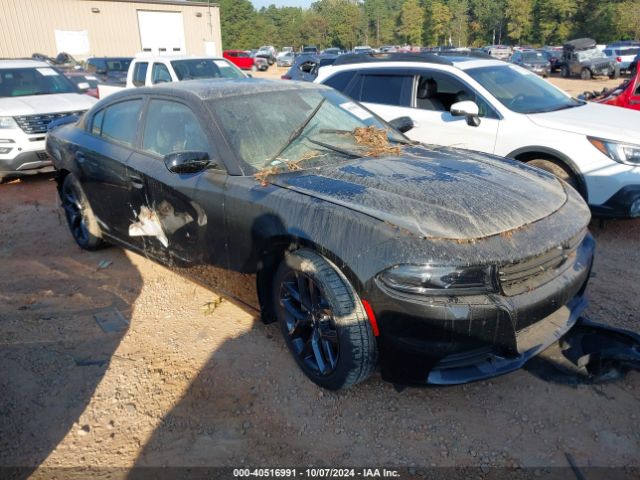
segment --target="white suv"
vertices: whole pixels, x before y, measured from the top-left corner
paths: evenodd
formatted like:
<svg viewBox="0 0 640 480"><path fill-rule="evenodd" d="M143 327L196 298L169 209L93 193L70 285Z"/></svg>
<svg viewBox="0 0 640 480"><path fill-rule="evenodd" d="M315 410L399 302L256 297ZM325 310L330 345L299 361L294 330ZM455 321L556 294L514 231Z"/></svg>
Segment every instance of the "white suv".
<svg viewBox="0 0 640 480"><path fill-rule="evenodd" d="M516 159L550 171L574 186L588 202L594 213L605 216L640 217L640 112L616 107L579 101L526 69L497 60L475 58L471 56L445 56L405 54L342 56L332 65L321 68L315 81L335 88L352 97L386 120L409 116L415 125L406 135L421 142L481 151Z"/></svg>
<svg viewBox="0 0 640 480"><path fill-rule="evenodd" d="M48 124L52 121L71 115L80 115L90 108L97 100L89 95L79 93L78 89L72 82L52 68L47 63L29 60L0 60L0 181L13 177L53 170L51 160L45 151L45 138Z"/></svg>
<svg viewBox="0 0 640 480"><path fill-rule="evenodd" d="M630 70L631 64L634 60L636 56L640 53L640 46L622 46L618 47L608 47L603 50L603 53L608 57L616 61L620 68L620 70Z"/></svg>

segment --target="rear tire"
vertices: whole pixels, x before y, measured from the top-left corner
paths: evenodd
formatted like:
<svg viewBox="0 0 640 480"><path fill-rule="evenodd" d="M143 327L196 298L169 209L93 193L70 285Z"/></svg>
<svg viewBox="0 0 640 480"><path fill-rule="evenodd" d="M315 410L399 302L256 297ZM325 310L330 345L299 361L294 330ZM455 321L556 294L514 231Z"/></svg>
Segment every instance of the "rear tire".
<svg viewBox="0 0 640 480"><path fill-rule="evenodd" d="M272 296L277 318L287 345L294 358L307 377L323 388L334 390L346 388L369 378L374 371L377 361L377 347L376 340L361 302L348 280L325 258L307 248L286 254L274 277Z"/></svg>
<svg viewBox="0 0 640 480"><path fill-rule="evenodd" d="M253 65L251 68L251 72L256 72L258 69L256 65Z"/></svg>
<svg viewBox="0 0 640 480"><path fill-rule="evenodd" d="M570 74L569 69L567 66L563 66L561 70L561 76L564 78L569 78Z"/></svg>
<svg viewBox="0 0 640 480"><path fill-rule="evenodd" d="M550 173L564 181L578 191L578 182L574 174L565 166L555 161L547 159L535 159L526 161L527 165L537 167Z"/></svg>
<svg viewBox="0 0 640 480"><path fill-rule="evenodd" d="M102 240L99 226L78 179L73 174L69 173L65 177L59 192L69 228L74 239L79 246L86 250L96 250L105 247L107 244Z"/></svg>
<svg viewBox="0 0 640 480"><path fill-rule="evenodd" d="M587 68L583 68L585 69L582 69L580 76L582 80L589 80L592 78L592 74L590 70Z"/></svg>

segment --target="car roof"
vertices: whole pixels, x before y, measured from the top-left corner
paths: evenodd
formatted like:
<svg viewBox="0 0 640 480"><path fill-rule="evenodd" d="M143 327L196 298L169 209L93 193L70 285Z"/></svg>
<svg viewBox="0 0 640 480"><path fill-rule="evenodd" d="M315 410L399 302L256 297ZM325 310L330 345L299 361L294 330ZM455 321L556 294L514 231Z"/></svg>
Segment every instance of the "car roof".
<svg viewBox="0 0 640 480"><path fill-rule="evenodd" d="M7 60L0 60L0 68L7 68L5 69L14 68L52 68L47 62L25 59L9 59Z"/></svg>
<svg viewBox="0 0 640 480"><path fill-rule="evenodd" d="M436 65L445 65L454 67L463 70L480 67L495 66L503 66L507 64L503 61L498 59L488 58L480 58L459 52L443 52L438 54L426 53L401 53L358 55L343 55L338 57L332 67L337 69L346 66L356 66L356 68L362 68L363 66L406 67L408 63L420 64L421 66Z"/></svg>
<svg viewBox="0 0 640 480"><path fill-rule="evenodd" d="M236 79L222 79L213 79L191 80L177 82L172 82L155 85L151 87L143 87L132 89L126 89L108 96L107 98L121 99L142 94L150 94L167 93L182 97L195 97L199 100L204 101L230 97L282 91L309 90L325 90L330 88L325 86L308 82L272 80L252 78Z"/></svg>
<svg viewBox="0 0 640 480"><path fill-rule="evenodd" d="M169 61L178 60L193 60L208 59L219 60L223 58L218 57L203 55L199 56L191 55L152 55L143 53L135 56L135 61L161 61L165 60Z"/></svg>

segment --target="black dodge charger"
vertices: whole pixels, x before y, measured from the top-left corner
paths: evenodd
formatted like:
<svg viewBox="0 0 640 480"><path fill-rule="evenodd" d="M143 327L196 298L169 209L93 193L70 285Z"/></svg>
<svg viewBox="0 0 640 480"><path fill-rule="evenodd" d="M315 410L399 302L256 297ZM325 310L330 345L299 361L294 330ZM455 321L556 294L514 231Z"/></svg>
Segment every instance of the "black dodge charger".
<svg viewBox="0 0 640 480"><path fill-rule="evenodd" d="M402 133L412 126L401 119L388 125L354 101L329 88L313 84L245 79L241 80L188 81L149 88L129 89L107 97L76 121L58 122L47 135L47 149L55 163L60 196L72 235L83 249L96 249L110 243L137 251L247 306L259 310L265 322L277 321L296 362L311 380L328 389L340 389L367 379L379 365L383 378L401 384L456 384L514 371L569 330L587 305L584 293L592 264L594 243L587 229L591 213L577 192L551 175L517 162L474 152L411 143Z"/></svg>

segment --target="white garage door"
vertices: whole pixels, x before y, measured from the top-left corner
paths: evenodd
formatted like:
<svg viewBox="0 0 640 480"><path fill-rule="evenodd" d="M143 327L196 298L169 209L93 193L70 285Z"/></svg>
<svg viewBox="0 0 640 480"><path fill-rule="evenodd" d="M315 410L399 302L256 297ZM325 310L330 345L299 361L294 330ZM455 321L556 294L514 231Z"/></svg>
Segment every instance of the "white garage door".
<svg viewBox="0 0 640 480"><path fill-rule="evenodd" d="M148 11L138 10L138 21L141 40L142 50L148 52L152 52L156 54L185 54L185 40L182 13L178 12L170 12Z"/></svg>

